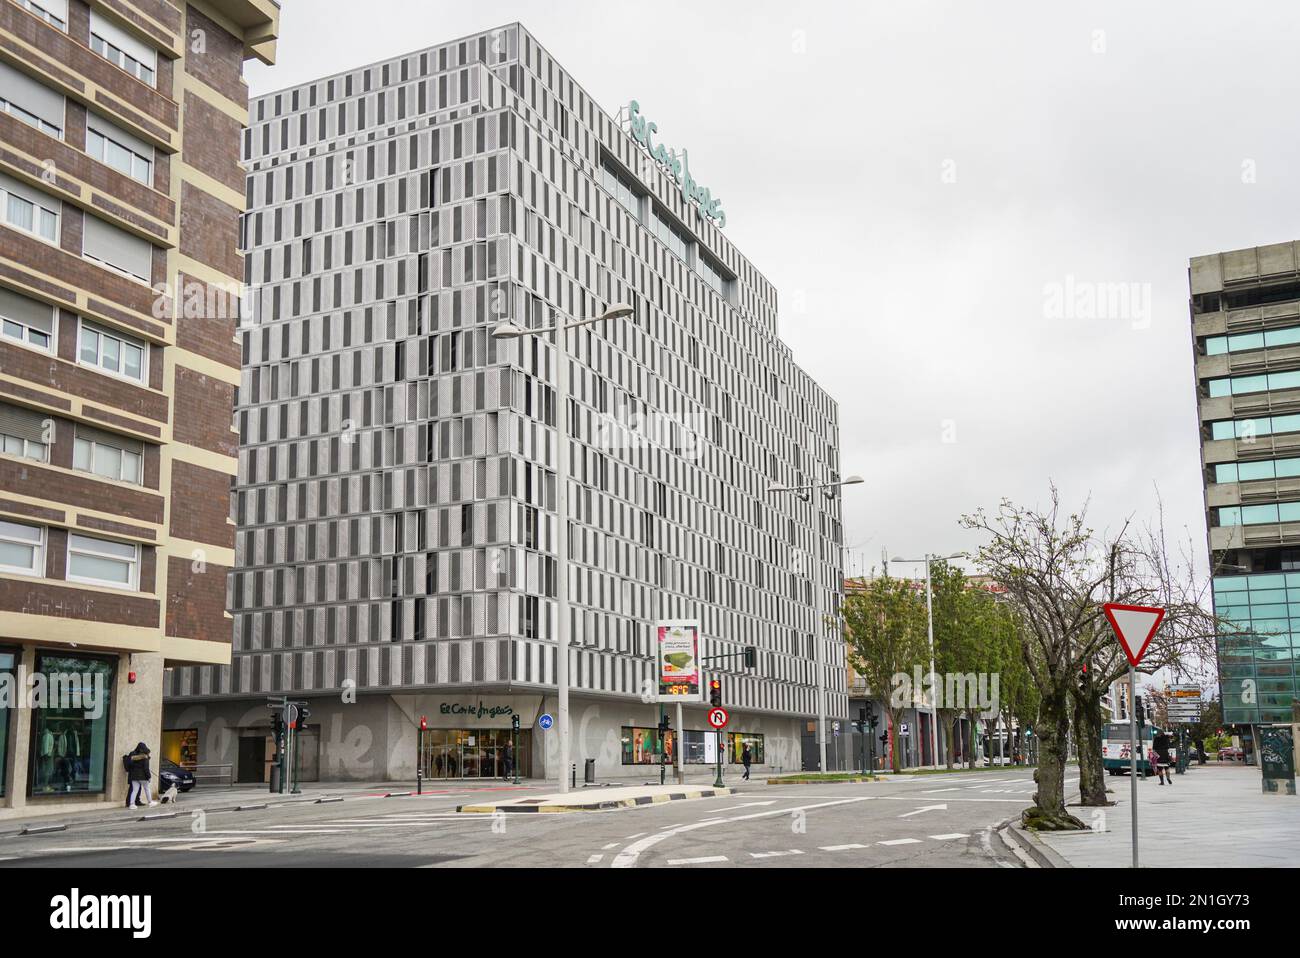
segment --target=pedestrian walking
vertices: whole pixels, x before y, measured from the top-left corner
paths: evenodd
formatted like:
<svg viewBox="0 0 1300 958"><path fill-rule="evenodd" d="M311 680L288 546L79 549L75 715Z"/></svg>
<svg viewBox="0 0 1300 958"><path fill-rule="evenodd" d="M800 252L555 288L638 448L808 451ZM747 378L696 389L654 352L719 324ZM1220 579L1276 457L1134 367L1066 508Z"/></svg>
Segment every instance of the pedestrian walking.
<svg viewBox="0 0 1300 958"><path fill-rule="evenodd" d="M1170 748L1171 741L1169 735L1164 732L1160 732L1154 737L1152 750L1154 757L1154 762L1161 785L1172 784L1172 774L1170 770L1172 763Z"/></svg>
<svg viewBox="0 0 1300 958"><path fill-rule="evenodd" d="M513 775L514 759L513 744L507 744L504 751L504 771L503 778L508 779Z"/></svg>
<svg viewBox="0 0 1300 958"><path fill-rule="evenodd" d="M741 759L744 767L744 772L742 778L749 781L751 772L752 754L748 743L743 746Z"/></svg>
<svg viewBox="0 0 1300 958"><path fill-rule="evenodd" d="M144 742L140 742L133 751L123 758L124 766L127 771L129 786L127 808L142 804L153 807L159 804L151 798L151 786L150 751ZM143 797L143 802L138 801Z"/></svg>

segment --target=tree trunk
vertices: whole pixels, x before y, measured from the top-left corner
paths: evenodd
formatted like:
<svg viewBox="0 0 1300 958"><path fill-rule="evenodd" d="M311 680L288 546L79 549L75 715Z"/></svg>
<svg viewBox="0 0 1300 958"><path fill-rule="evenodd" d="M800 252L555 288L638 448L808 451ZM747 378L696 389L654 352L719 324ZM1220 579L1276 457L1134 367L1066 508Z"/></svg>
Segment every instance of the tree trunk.
<svg viewBox="0 0 1300 958"><path fill-rule="evenodd" d="M1100 696L1090 686L1087 691L1077 692L1074 696L1074 724L1078 750L1080 780L1081 805L1090 807L1111 805L1106 793L1106 778L1102 757L1102 725Z"/></svg>
<svg viewBox="0 0 1300 958"><path fill-rule="evenodd" d="M957 730L958 717L955 712L944 710L948 720L946 724L948 733L945 751L945 763L948 770L953 770L958 728Z"/></svg>
<svg viewBox="0 0 1300 958"><path fill-rule="evenodd" d="M1034 780L1038 787L1034 797L1034 806L1022 813L1022 822L1026 827L1041 830L1082 830L1088 826L1066 810L1064 795L1065 767L1070 708L1070 694L1067 688L1058 686L1043 690L1035 732L1037 739L1039 762L1034 774Z"/></svg>
<svg viewBox="0 0 1300 958"><path fill-rule="evenodd" d="M973 771L977 766L978 738L977 731L980 727L979 718L976 712L969 712L967 725L968 731L968 741L966 750L967 768Z"/></svg>

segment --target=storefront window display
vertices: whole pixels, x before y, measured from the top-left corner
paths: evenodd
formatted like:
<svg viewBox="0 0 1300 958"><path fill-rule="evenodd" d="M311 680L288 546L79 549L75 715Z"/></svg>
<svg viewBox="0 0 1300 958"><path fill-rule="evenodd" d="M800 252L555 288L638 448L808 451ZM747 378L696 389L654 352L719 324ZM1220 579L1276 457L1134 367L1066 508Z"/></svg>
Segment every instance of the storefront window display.
<svg viewBox="0 0 1300 958"><path fill-rule="evenodd" d="M653 765L663 763L671 765L675 760L675 732L669 731L662 739L658 728L632 727L622 727L621 733L622 755L622 765Z"/></svg>
<svg viewBox="0 0 1300 958"><path fill-rule="evenodd" d="M742 760L744 745L749 744L751 755L751 763L756 764L764 764L765 760L764 753L764 736L760 734L742 733L729 733L730 743L729 751L731 763L740 764Z"/></svg>
<svg viewBox="0 0 1300 958"><path fill-rule="evenodd" d="M198 765L198 729L184 729L182 730L164 730L162 744L162 757L184 768L192 770Z"/></svg>
<svg viewBox="0 0 1300 958"><path fill-rule="evenodd" d="M47 701L32 712L31 777L30 795L35 796L75 793L80 794L103 793L107 777L107 747L111 717L111 695L116 665L110 660L54 655L39 655L35 671L51 692ZM91 702L96 706L92 711L84 707Z"/></svg>
<svg viewBox="0 0 1300 958"><path fill-rule="evenodd" d="M4 707L0 707L0 797L5 796L7 782L6 775L8 755L9 727L9 721L12 703L6 703ZM10 651L0 650L0 673L6 682L13 682L17 659L16 654ZM11 694L16 694L16 689L11 688Z"/></svg>

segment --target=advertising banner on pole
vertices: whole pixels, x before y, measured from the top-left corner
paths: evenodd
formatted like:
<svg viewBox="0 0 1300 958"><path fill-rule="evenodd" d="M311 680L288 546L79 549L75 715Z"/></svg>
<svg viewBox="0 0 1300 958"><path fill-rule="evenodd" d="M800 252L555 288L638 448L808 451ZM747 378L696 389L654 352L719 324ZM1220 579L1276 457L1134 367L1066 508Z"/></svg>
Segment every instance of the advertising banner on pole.
<svg viewBox="0 0 1300 958"><path fill-rule="evenodd" d="M699 647L700 628L698 620L660 621L656 627L656 655L658 666L658 701L663 702L694 702L703 701L703 686Z"/></svg>

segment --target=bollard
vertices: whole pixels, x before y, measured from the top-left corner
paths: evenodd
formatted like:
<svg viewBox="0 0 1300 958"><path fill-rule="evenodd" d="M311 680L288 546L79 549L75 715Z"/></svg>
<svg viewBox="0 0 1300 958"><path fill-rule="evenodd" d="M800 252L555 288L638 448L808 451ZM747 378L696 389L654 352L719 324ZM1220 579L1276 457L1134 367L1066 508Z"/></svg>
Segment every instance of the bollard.
<svg viewBox="0 0 1300 958"><path fill-rule="evenodd" d="M571 765L571 788L576 790L576 763Z"/></svg>
<svg viewBox="0 0 1300 958"><path fill-rule="evenodd" d="M422 794L422 790L423 772L422 767L417 767L417 795Z"/></svg>

